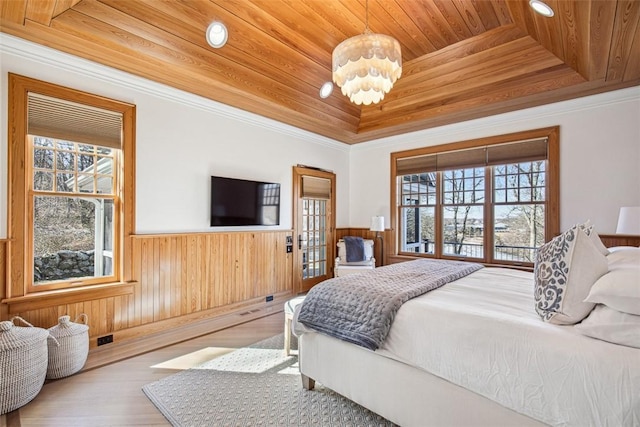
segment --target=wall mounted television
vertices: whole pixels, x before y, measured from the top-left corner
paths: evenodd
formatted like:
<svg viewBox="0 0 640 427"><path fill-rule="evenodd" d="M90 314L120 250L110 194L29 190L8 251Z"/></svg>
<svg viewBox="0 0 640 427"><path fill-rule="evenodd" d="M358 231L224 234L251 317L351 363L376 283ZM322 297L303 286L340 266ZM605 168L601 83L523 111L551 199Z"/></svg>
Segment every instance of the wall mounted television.
<svg viewBox="0 0 640 427"><path fill-rule="evenodd" d="M211 201L210 226L241 226L264 225L279 225L280 219L280 184L216 176L211 176Z"/></svg>

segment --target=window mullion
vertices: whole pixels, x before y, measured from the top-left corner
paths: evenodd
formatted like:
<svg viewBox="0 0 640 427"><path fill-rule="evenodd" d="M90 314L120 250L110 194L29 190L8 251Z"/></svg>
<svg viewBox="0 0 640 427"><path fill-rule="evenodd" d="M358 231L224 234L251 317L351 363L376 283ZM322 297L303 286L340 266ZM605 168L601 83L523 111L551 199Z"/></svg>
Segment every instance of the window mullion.
<svg viewBox="0 0 640 427"><path fill-rule="evenodd" d="M435 219L435 235L436 239L434 252L436 258L441 258L443 254L444 235L443 218L444 212L443 207L444 195L443 172L441 171L436 172L436 194Z"/></svg>
<svg viewBox="0 0 640 427"><path fill-rule="evenodd" d="M494 252L495 212L493 200L493 190L494 182L493 169L490 165L485 168L485 191L484 216L485 218L484 237L483 241L485 250L485 262L490 263L494 263Z"/></svg>

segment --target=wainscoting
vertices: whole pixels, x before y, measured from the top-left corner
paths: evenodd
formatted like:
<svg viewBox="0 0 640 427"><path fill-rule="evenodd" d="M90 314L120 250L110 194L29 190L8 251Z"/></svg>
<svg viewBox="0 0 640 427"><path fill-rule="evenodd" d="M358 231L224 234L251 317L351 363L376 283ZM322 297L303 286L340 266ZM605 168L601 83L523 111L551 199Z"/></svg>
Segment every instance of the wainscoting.
<svg viewBox="0 0 640 427"><path fill-rule="evenodd" d="M123 295L101 295L99 291L92 293L90 299L47 306L46 302L38 301L32 310L28 302L13 304L0 304L0 319L5 320L17 315L37 326L47 328L56 324L59 316L67 314L73 319L81 313L88 314L91 351L115 347L121 342L134 340L219 317L225 317L228 321L218 327L225 327L272 313L271 309L260 313L261 309L275 307L293 293L293 255L286 252L286 237L292 235L291 230L273 231L140 235L130 237L132 249L131 265L133 281L123 286L128 292L119 292ZM0 299L6 298L6 275L7 241L0 241ZM113 334L114 343L96 349L97 337ZM272 303L266 301L266 296L274 296ZM177 339L192 338L186 335Z"/></svg>
<svg viewBox="0 0 640 427"><path fill-rule="evenodd" d="M98 291L86 300L48 306L40 301L33 310L27 303L11 305L20 309L9 311L9 304L0 304L0 320L6 320L17 314L35 325L46 328L55 325L59 316L67 314L74 318L83 312L89 317L92 365L100 365L122 356L135 354L274 313L282 309L282 302L293 295L293 254L286 254L286 237L293 235L290 230L279 231L267 231L216 233L200 233L132 236L132 274L135 281L126 285L129 290L122 295L102 295ZM6 299L8 240L0 240L0 300ZM640 236L601 235L602 240L607 246L626 245L640 245ZM365 228L342 228L336 230L336 240L348 235L375 239L375 233ZM383 235L386 264L399 261L390 255L394 247L386 230ZM113 333L114 343L96 348L96 338ZM382 264L380 239L376 239L374 248L378 267ZM266 302L266 296L274 296L273 302Z"/></svg>

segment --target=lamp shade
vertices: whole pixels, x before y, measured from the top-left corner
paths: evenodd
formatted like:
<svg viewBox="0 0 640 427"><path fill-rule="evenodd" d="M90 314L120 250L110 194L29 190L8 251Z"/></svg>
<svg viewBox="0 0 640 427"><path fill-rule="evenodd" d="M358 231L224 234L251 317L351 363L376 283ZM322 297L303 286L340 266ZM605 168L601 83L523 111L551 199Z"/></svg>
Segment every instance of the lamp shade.
<svg viewBox="0 0 640 427"><path fill-rule="evenodd" d="M370 231L383 231L385 230L384 225L384 217L382 216L373 216L371 220L371 221Z"/></svg>
<svg viewBox="0 0 640 427"><path fill-rule="evenodd" d="M396 81L402 74L402 65L401 50L399 42L390 36L367 32L363 34L349 38L338 45L333 52L332 59L333 81L340 87L343 94L349 97L350 101L358 105L367 105L379 103L391 89Z"/></svg>
<svg viewBox="0 0 640 427"><path fill-rule="evenodd" d="M621 207L620 209L616 233L619 234L636 235L640 235L640 206L636 207Z"/></svg>

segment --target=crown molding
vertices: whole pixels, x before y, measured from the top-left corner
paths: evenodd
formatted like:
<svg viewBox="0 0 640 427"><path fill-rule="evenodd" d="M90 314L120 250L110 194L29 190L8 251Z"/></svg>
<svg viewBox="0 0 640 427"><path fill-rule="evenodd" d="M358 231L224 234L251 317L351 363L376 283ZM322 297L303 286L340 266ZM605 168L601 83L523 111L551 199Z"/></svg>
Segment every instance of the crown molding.
<svg viewBox="0 0 640 427"><path fill-rule="evenodd" d="M426 140L443 139L451 140L468 135L469 129L473 129L478 136L487 136L504 133L504 126L519 127L523 129L529 128L532 120L550 120L557 122L559 116L577 113L606 106L633 102L640 103L640 86L631 87L573 99L490 116L400 135L365 142L352 147L352 151L375 149L400 145L405 146L419 145L423 146Z"/></svg>
<svg viewBox="0 0 640 427"><path fill-rule="evenodd" d="M107 66L10 35L0 32L0 54L10 55L34 62L43 64L67 73L89 75L92 79L126 88L150 96L157 97L189 107L199 109L229 119L286 135L326 147L348 152L350 147L344 143L261 116L202 97ZM12 71L3 66L3 73Z"/></svg>

